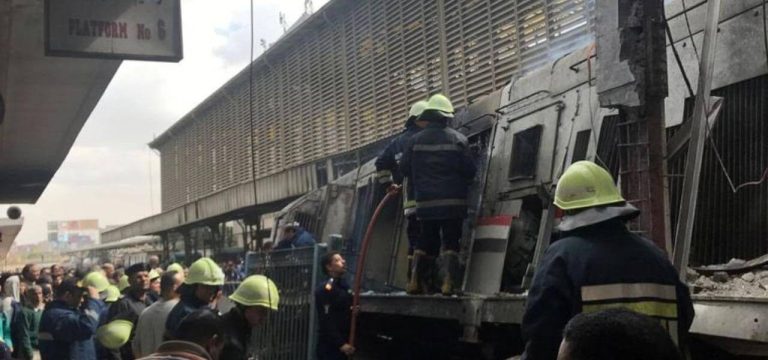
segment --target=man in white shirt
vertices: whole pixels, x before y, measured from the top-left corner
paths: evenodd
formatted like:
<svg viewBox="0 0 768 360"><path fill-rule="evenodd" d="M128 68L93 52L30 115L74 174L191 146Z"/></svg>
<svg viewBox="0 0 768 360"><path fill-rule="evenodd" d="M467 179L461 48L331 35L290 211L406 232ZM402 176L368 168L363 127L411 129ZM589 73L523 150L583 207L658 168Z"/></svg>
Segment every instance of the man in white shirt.
<svg viewBox="0 0 768 360"><path fill-rule="evenodd" d="M133 341L133 352L136 358L148 355L156 351L157 347L163 342L163 338L165 331L165 325L168 315L179 300L179 295L176 291L182 282L182 278L183 274L173 271L166 271L161 277L161 299L148 307L141 314L138 321L136 329L135 337Z"/></svg>

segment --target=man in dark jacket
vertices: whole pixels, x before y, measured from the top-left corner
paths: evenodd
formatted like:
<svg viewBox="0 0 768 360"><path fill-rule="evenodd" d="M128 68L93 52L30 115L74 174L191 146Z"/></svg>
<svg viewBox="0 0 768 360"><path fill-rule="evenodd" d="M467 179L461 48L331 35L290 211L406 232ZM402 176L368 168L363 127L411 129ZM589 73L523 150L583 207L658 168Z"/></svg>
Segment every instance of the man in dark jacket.
<svg viewBox="0 0 768 360"><path fill-rule="evenodd" d="M41 359L62 360L95 360L96 356L93 338L99 322L99 315L104 305L99 299L99 293L97 289L90 287L86 289L79 287L75 280L65 280L55 290L56 299L47 306L42 315L39 328L38 340ZM84 294L88 294L84 300Z"/></svg>
<svg viewBox="0 0 768 360"><path fill-rule="evenodd" d="M139 263L131 266L124 271L128 277L130 286L125 291L123 297L110 306L107 317L107 323L117 319L130 321L134 326L129 339L127 343L118 350L112 351L112 356L114 359L131 360L135 358L133 354L132 343L135 333L136 325L141 314L152 302L148 296L150 281L149 275L150 269L148 263Z"/></svg>
<svg viewBox="0 0 768 360"><path fill-rule="evenodd" d="M318 360L345 360L355 352L354 347L347 343L350 331L352 297L349 286L344 278L346 271L346 265L345 261L338 252L329 252L321 258L321 268L330 278L315 290L315 301L319 325L319 335L317 353Z"/></svg>
<svg viewBox="0 0 768 360"><path fill-rule="evenodd" d="M400 162L406 145L411 138L425 127L428 122L417 120L429 103L423 100L412 104L403 132L391 142L377 159L375 163L377 174L377 181L381 189L386 191L392 183L403 186L403 207L404 215L407 219L407 233L409 244L407 255L408 263L408 284L411 285L411 270L413 254L421 232L421 226L416 215L416 204L414 196L413 186L409 186L408 182L404 181L404 177L400 167ZM406 291L411 292L416 290L409 287Z"/></svg>
<svg viewBox="0 0 768 360"><path fill-rule="evenodd" d="M570 319L580 313L590 313L612 308L625 308L657 319L679 345L684 343L694 316L694 311L687 286L680 281L678 274L664 253L651 242L630 232L623 223L637 216L640 212L622 198L610 174L604 169L589 161L581 161L571 165L558 181L554 204L566 212L559 226L563 236L548 248L537 269L529 293L522 325L523 335L527 342L523 359L555 359L562 339L563 329Z"/></svg>
<svg viewBox="0 0 768 360"><path fill-rule="evenodd" d="M278 310L279 298L278 288L272 280L263 275L253 275L243 280L233 294L228 297L235 305L229 312L222 316L225 326L225 343L221 353L221 358L229 360L243 360L256 358L255 354L249 353L248 345L251 339L252 329L263 325L267 320L270 314Z"/></svg>
<svg viewBox="0 0 768 360"><path fill-rule="evenodd" d="M273 250L281 250L304 247L309 247L315 244L314 236L301 227L297 222L293 222L285 225L284 226L282 239Z"/></svg>
<svg viewBox="0 0 768 360"><path fill-rule="evenodd" d="M183 284L178 289L180 296L180 300L173 308L169 314L165 324L166 332L166 338L172 339L176 338L176 331L183 318L198 309L215 307L215 303L220 293L225 281L225 276L221 268L211 259L207 257L203 257L192 263Z"/></svg>
<svg viewBox="0 0 768 360"><path fill-rule="evenodd" d="M463 226L463 220L467 215L467 198L469 187L474 179L476 168L465 136L447 126L448 122L453 116L454 109L450 101L445 96L438 94L431 97L420 119L430 122L426 128L411 138L406 146L401 164L404 174L414 187L416 204L416 215L420 220L422 227L419 243L413 257L413 278L416 283L409 287L410 293L430 292L428 284L435 257L440 253L442 278L441 292L446 295L453 294L460 285L460 268L458 255Z"/></svg>

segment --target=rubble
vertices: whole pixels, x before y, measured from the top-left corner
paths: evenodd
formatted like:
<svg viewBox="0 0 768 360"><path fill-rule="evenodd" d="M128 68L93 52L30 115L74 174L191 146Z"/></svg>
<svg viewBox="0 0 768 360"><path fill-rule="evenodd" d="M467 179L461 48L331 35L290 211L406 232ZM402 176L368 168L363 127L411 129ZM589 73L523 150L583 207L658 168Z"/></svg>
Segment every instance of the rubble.
<svg viewBox="0 0 768 360"><path fill-rule="evenodd" d="M725 272L716 272L710 276L700 275L694 278L693 275L695 271L689 270L687 273L688 281L692 288L692 293L697 295L712 296L737 297L757 297L768 298L768 269L761 268L738 274L729 274Z"/></svg>

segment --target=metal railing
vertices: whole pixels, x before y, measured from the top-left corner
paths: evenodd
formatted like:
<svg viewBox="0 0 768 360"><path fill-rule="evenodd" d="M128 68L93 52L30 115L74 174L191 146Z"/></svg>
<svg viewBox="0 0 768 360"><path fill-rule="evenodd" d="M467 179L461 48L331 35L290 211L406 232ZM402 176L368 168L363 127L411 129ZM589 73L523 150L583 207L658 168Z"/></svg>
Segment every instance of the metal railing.
<svg viewBox="0 0 768 360"><path fill-rule="evenodd" d="M279 310L271 315L265 325L254 330L251 345L255 355L261 360L295 360L314 359L317 340L317 327L313 292L319 280L319 257L327 251L321 246L316 246L287 250L278 250L269 252L247 253L245 263L247 275L264 274L275 282L280 292Z"/></svg>

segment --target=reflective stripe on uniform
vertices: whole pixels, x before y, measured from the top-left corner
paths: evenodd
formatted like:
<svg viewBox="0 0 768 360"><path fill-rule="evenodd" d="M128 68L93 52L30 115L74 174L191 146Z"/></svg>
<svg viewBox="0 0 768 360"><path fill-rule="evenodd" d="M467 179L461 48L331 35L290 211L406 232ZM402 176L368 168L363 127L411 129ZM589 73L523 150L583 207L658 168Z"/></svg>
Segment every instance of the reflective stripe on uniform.
<svg viewBox="0 0 768 360"><path fill-rule="evenodd" d="M620 283L618 284L612 284L585 286L581 288L582 301L587 302L593 301L621 299L654 298L664 300L676 301L676 286L650 283Z"/></svg>
<svg viewBox="0 0 768 360"><path fill-rule="evenodd" d="M413 151L426 152L452 151L462 151L463 149L462 147L456 144L416 144L412 146Z"/></svg>
<svg viewBox="0 0 768 360"><path fill-rule="evenodd" d="M390 182L390 179L392 174L390 170L380 170L376 172L376 177L378 182L381 183L385 183Z"/></svg>
<svg viewBox="0 0 768 360"><path fill-rule="evenodd" d="M645 315L655 317L659 317L667 319L677 319L677 304L675 303L652 301L639 301L637 302L616 302L596 304L584 304L582 308L582 312L587 313L591 313L614 308L624 308Z"/></svg>
<svg viewBox="0 0 768 360"><path fill-rule="evenodd" d="M47 332L39 332L38 335L38 340L41 340L54 341L54 338L52 334Z"/></svg>
<svg viewBox="0 0 768 360"><path fill-rule="evenodd" d="M415 204L417 208L424 208L446 206L466 206L467 204L466 199L438 199L440 200L419 201Z"/></svg>

